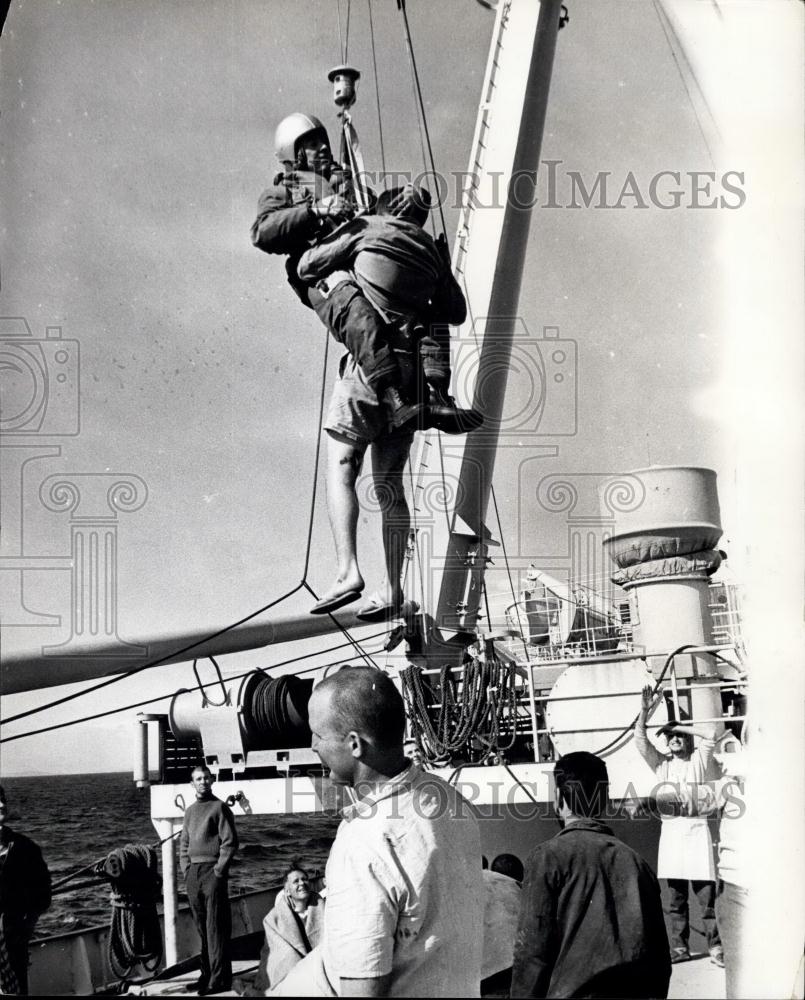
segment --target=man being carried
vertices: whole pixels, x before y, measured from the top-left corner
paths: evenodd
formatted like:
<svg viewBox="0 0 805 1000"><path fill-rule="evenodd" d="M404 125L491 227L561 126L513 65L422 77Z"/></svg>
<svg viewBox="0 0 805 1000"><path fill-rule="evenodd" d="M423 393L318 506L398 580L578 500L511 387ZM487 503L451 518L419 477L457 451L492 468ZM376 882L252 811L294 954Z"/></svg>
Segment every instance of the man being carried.
<svg viewBox="0 0 805 1000"><path fill-rule="evenodd" d="M424 229L431 201L427 190L410 187L382 191L377 203L375 215L362 215L346 223L303 254L296 269L300 280L317 287L324 295L336 294L342 283L356 284L378 314L390 324L387 340L394 352L397 330L406 329L413 335L422 367L422 375L430 390L428 424L451 433L463 433L479 428L484 420L475 410L458 410L448 392L450 378L449 325L460 325L466 318L466 302L451 270L445 242L436 243ZM372 340L354 330L350 350L369 385L374 364ZM399 384L391 393L402 390L404 398L418 398L418 387L410 384L412 375L401 362Z"/></svg>

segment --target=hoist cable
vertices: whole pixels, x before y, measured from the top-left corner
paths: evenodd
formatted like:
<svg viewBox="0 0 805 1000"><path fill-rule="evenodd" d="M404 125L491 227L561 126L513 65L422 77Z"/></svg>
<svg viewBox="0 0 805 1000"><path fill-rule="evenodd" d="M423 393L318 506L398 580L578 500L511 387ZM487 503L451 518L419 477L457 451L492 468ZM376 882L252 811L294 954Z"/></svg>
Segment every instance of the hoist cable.
<svg viewBox="0 0 805 1000"><path fill-rule="evenodd" d="M343 63L347 63L348 57L349 35L350 27L351 5L351 0L347 0L347 7L345 31L344 35L343 54Z"/></svg>
<svg viewBox="0 0 805 1000"><path fill-rule="evenodd" d="M432 173L435 179L437 178L435 162L422 92L408 19L405 0L398 0L398 5L403 17L405 39L417 98L422 118L422 122ZM442 232L446 234L446 223L442 203L437 191L437 204L441 221Z"/></svg>
<svg viewBox="0 0 805 1000"><path fill-rule="evenodd" d="M344 49L344 45L341 18L341 0L337 0L337 20L339 40L339 49L342 65L346 61Z"/></svg>

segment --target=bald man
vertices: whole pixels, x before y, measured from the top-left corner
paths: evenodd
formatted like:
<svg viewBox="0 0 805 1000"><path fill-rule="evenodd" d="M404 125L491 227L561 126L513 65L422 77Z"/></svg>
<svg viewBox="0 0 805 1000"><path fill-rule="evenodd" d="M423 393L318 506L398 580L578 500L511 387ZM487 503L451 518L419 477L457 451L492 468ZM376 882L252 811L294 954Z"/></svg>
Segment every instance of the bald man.
<svg viewBox="0 0 805 1000"><path fill-rule="evenodd" d="M315 688L308 707L313 747L335 783L353 788L357 801L346 809L326 867L327 899L323 945L323 969L338 996L450 996L479 997L484 905L479 829L471 806L450 784L424 772L403 755L405 716L402 698L389 677L378 669L346 666Z"/></svg>

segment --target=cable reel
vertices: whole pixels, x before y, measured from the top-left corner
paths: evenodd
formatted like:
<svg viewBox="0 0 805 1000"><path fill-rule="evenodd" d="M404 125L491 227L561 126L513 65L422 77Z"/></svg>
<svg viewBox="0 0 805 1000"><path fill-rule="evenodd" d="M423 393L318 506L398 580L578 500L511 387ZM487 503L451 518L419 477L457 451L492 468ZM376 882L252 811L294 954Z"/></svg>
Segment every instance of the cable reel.
<svg viewBox="0 0 805 1000"><path fill-rule="evenodd" d="M282 761L298 764L313 763L319 759L309 750L311 738L307 715L307 707L314 681L290 675L271 677L259 669L243 677L234 700L231 689L221 684L225 697L221 700L211 701L202 691L182 689L171 700L167 722L175 739L181 741L201 738L205 760L215 775L223 768L241 774L249 767L278 767Z"/></svg>

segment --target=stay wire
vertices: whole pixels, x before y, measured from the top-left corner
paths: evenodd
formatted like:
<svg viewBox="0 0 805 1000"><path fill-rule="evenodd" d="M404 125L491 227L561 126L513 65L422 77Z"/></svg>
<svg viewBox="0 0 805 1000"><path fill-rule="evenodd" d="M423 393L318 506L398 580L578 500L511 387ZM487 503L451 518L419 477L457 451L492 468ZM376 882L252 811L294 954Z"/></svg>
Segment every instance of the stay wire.
<svg viewBox="0 0 805 1000"><path fill-rule="evenodd" d="M174 692L167 692L142 701L128 704L73 720L67 721L38 729L6 737L0 740L0 744L26 738L65 728L139 708L170 698ZM354 639L329 648L298 656L272 665L272 669L315 656L325 654L354 644ZM327 669L338 664L362 656L360 652L348 657L343 657L326 664L320 664L294 672L292 676L298 676L321 669ZM254 671L250 670L225 678L230 682L241 680ZM202 690L218 684L218 680L205 684L195 685L187 690ZM363 641L369 641L389 634L388 630L369 637ZM264 674L267 668L255 668Z"/></svg>
<svg viewBox="0 0 805 1000"><path fill-rule="evenodd" d="M367 0L371 47L374 78L379 138L381 164L384 176L386 176L386 165L382 119L381 104L378 75L376 49L373 23L372 4L372 0Z"/></svg>
<svg viewBox="0 0 805 1000"><path fill-rule="evenodd" d="M172 660L202 645L228 633L279 605L305 587L310 562L322 438L321 433L317 437L313 470L313 479L303 572L300 582L293 588L267 604L217 631L158 658L102 681L88 688L39 705L4 719L6 725L83 697L134 676L148 669L164 664L166 660ZM324 410L329 349L329 335L325 330L325 343L318 420L318 427L322 426ZM0 739L1 744L6 739Z"/></svg>
<svg viewBox="0 0 805 1000"><path fill-rule="evenodd" d="M376 669L380 669L377 664L367 652L363 648L360 642L352 636L348 629L330 612L328 616L349 641L359 654L368 664ZM303 585L316 601L319 597L306 581L303 581Z"/></svg>
<svg viewBox="0 0 805 1000"><path fill-rule="evenodd" d="M703 91L692 65L688 59L680 39L658 2L654 0L653 7L671 54L695 117L705 147L712 165L717 162L709 141L706 130L681 64L677 52L681 53L688 72L701 96L704 107L710 117L712 126L716 134L720 138L717 125L705 98Z"/></svg>
<svg viewBox="0 0 805 1000"><path fill-rule="evenodd" d="M521 634L521 639L526 656L528 656L528 644L526 639L522 633L522 626L518 598L515 590L503 532L495 490L492 484L490 490L496 517L502 552L507 574L510 590L517 614L518 629Z"/></svg>
<svg viewBox="0 0 805 1000"><path fill-rule="evenodd" d="M421 113L424 132L432 172L435 180L437 176L435 162L422 91L406 7L406 0L397 0L403 18L406 43L417 99ZM442 203L437 190L437 202L441 223L442 232L446 234L446 223Z"/></svg>

